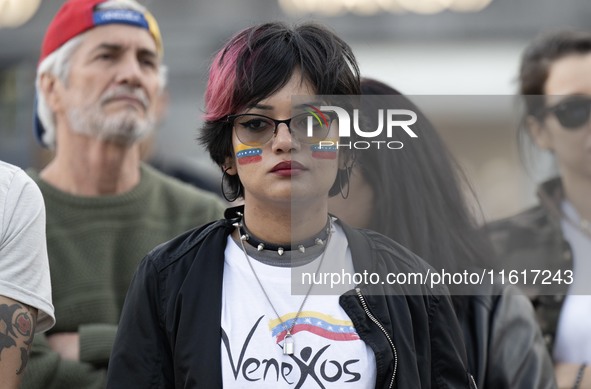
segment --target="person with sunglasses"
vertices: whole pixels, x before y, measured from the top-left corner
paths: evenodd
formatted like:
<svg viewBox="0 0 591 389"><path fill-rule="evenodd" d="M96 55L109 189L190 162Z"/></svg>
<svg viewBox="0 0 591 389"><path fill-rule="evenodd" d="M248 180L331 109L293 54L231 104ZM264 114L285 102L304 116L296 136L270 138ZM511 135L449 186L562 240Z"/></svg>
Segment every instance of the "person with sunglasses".
<svg viewBox="0 0 591 389"><path fill-rule="evenodd" d="M141 263L127 295L109 367L107 386L111 388L423 388L473 388L471 375L466 371L466 356L461 334L447 290L419 285L384 285L362 280L337 283L338 292L324 288L321 282L305 282L297 274L310 272L317 277L335 270L344 274L426 272L433 269L407 249L376 233L352 229L328 214L328 197L343 190L350 172L351 156L346 150L320 146L319 142L339 139L340 123L329 111L320 108L336 96L355 96L360 94L359 70L349 45L323 26L308 23L292 27L281 23L268 23L251 27L235 35L213 58L205 97L206 115L200 139L222 171L224 191L228 199L243 198L243 206L227 209L225 219L188 232L153 250Z"/></svg>
<svg viewBox="0 0 591 389"><path fill-rule="evenodd" d="M519 77L521 94L524 98L526 112L520 131L520 141L531 140L537 148L552 153L560 174L538 187L539 204L517 215L491 223L487 227L504 267L521 271L540 270L552 275L554 280L550 286L536 285L524 286L531 298L548 347L553 357L559 387L591 388L591 374L587 365L591 360L591 261L591 149L591 32L561 31L540 36L526 49L522 57Z"/></svg>

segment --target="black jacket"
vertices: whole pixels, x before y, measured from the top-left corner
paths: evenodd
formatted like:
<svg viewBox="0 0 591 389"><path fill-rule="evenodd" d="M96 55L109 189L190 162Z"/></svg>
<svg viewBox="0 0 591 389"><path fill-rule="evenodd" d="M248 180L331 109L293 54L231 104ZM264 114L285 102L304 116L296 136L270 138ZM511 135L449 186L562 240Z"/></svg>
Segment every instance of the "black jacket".
<svg viewBox="0 0 591 389"><path fill-rule="evenodd" d="M560 178L555 178L543 183L538 189L539 204L516 215L490 223L486 228L498 255L499 262L503 268L509 271L514 269L520 272L524 271L540 270L546 273L542 278L549 274L553 276L562 274L563 276L573 269L573 252L569 243L563 235L561 221L563 217L560 205L564 198L564 190ZM535 309L536 315L549 351L553 351L560 314L569 286L565 283L553 281L547 284L538 283L534 285L531 281L526 285L519 285L529 297Z"/></svg>
<svg viewBox="0 0 591 389"><path fill-rule="evenodd" d="M221 355L221 304L224 256L227 237L233 230L233 220L227 218L190 231L156 248L144 258L131 284L125 303L108 371L108 388L222 388ZM425 286L406 286L396 285L390 289L381 285L364 285L341 296L339 302L352 321L359 336L375 353L377 373L376 388L474 388L473 378L466 371L466 357L460 329L449 297L444 288L432 290ZM351 249L355 270L380 273L418 272L426 273L430 266L398 244L376 233L343 227Z"/></svg>
<svg viewBox="0 0 591 389"><path fill-rule="evenodd" d="M463 316L460 321L464 334L464 340L467 351L469 371L473 374L479 389L556 389L556 385L552 363L534 315L533 308L527 297L522 294L513 286L502 287L498 284L493 285L485 283L474 288L474 295L464 296L466 306L462 311Z"/></svg>

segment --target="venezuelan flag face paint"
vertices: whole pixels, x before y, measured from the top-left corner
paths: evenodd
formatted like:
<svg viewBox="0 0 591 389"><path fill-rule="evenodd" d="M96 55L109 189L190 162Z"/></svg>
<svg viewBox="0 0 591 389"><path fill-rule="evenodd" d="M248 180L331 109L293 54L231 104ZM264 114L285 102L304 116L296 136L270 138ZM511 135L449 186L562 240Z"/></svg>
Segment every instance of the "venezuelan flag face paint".
<svg viewBox="0 0 591 389"><path fill-rule="evenodd" d="M240 144L235 148L235 153L238 164L245 165L255 163L262 161L262 148L255 146L251 146Z"/></svg>
<svg viewBox="0 0 591 389"><path fill-rule="evenodd" d="M310 146L312 153L312 157L318 159L324 159L333 160L337 158L337 154L338 150L336 145L338 144L338 139L326 139L326 141L321 143L312 145ZM329 143L329 141L333 145L325 145Z"/></svg>

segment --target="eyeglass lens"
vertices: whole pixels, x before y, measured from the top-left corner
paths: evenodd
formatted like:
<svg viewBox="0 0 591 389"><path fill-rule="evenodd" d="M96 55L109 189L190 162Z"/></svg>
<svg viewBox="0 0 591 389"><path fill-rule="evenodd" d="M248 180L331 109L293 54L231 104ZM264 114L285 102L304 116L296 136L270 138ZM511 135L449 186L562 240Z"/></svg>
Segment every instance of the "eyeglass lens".
<svg viewBox="0 0 591 389"><path fill-rule="evenodd" d="M261 115L253 114L245 114L237 116L234 120L234 129L239 140L244 144L253 146L257 145L261 145L267 142L273 137L278 126L281 122ZM289 121L289 128L292 136L300 142L310 144L316 143L327 138L330 127L330 121L323 121L313 117L307 113L293 116Z"/></svg>

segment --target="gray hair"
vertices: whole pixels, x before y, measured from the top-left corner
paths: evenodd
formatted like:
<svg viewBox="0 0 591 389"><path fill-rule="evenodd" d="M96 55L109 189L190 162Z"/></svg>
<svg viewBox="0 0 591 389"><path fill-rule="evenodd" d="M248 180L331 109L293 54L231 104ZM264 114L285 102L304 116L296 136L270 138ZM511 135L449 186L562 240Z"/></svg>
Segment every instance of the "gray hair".
<svg viewBox="0 0 591 389"><path fill-rule="evenodd" d="M69 63L73 54L83 41L87 32L85 32L71 39L59 48L49 55L38 65L35 84L37 101L36 114L45 130L41 136L41 142L51 149L55 149L56 126L54 114L49 106L45 97L41 89L41 76L44 74L51 74L59 78L61 82L67 85L67 80L69 76ZM97 9L127 9L143 13L147 12L147 8L133 0L109 0L98 5ZM159 82L161 91L165 88L167 81L167 65L161 64L159 68Z"/></svg>

